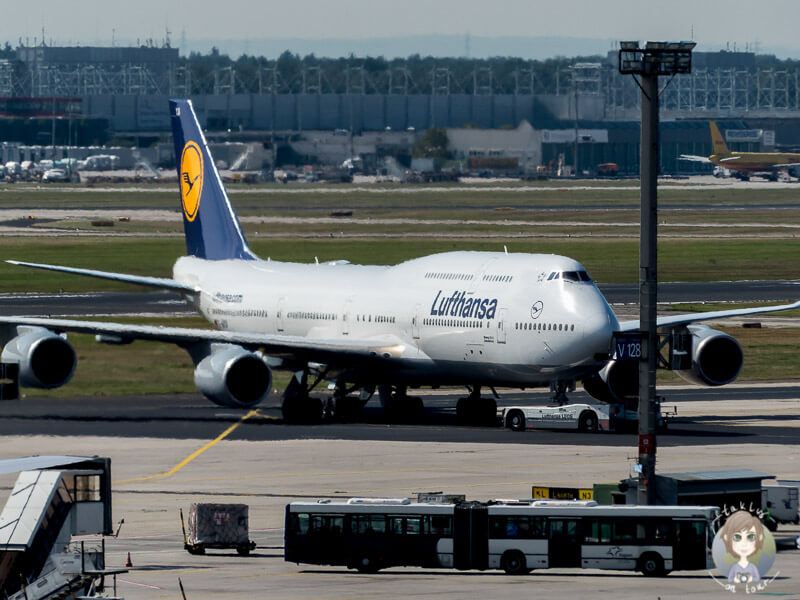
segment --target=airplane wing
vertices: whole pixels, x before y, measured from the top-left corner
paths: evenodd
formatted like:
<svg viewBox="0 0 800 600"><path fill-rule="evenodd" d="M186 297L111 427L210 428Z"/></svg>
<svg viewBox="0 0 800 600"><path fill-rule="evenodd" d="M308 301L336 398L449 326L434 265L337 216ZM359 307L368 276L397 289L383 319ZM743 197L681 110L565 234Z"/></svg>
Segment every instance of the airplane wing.
<svg viewBox="0 0 800 600"><path fill-rule="evenodd" d="M800 166L800 163L796 162L794 163L790 163L776 164L771 166L775 168L780 168L793 167Z"/></svg>
<svg viewBox="0 0 800 600"><path fill-rule="evenodd" d="M679 155L678 160L706 163L711 163L708 157L703 156L691 155Z"/></svg>
<svg viewBox="0 0 800 600"><path fill-rule="evenodd" d="M684 315L667 316L657 317L657 327L673 327L690 324L695 322L759 314L784 311L796 309L800 309L800 301L791 304L766 307L761 307L705 312L684 314ZM639 320L620 322L620 331L633 331L639 329Z"/></svg>
<svg viewBox="0 0 800 600"><path fill-rule="evenodd" d="M731 157L727 157L720 159L720 162L727 162L731 161L740 160L741 158L741 156L729 156Z"/></svg>
<svg viewBox="0 0 800 600"><path fill-rule="evenodd" d="M196 293L200 291L199 289L182 284L172 279L133 275L70 267L42 264L11 260L7 260L4 262L14 265L87 276L103 279L135 284L178 292L187 293Z"/></svg>
<svg viewBox="0 0 800 600"><path fill-rule="evenodd" d="M199 343L235 344L253 351L259 350L272 357L290 356L303 358L312 362L331 363L342 366L373 364L409 357L427 359L425 355L393 335L387 335L366 339L324 339L256 333L174 327L135 325L116 323L28 317L0 317L0 324L42 327L57 333L68 332L112 336L122 341L145 340L173 343L183 347L190 347Z"/></svg>

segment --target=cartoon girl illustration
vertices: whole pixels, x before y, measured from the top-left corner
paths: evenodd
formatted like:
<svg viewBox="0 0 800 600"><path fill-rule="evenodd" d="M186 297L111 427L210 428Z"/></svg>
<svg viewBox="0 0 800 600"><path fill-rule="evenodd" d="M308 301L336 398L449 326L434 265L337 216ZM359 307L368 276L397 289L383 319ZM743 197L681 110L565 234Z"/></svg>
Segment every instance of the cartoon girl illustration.
<svg viewBox="0 0 800 600"><path fill-rule="evenodd" d="M755 515L740 509L729 517L720 531L720 535L725 545L727 552L737 560L728 573L728 582L733 584L740 583L755 583L761 580L757 566L749 561L751 557L763 548L765 535L762 523Z"/></svg>

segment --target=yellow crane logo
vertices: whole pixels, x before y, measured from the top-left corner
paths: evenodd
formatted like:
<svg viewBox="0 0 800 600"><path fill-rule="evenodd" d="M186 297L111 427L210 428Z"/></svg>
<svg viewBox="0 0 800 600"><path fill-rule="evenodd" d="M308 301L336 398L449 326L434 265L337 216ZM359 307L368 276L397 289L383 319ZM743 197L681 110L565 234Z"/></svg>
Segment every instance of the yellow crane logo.
<svg viewBox="0 0 800 600"><path fill-rule="evenodd" d="M188 221L192 222L197 215L203 184L203 158L199 145L193 141L189 141L185 145L181 154L180 184L183 211Z"/></svg>

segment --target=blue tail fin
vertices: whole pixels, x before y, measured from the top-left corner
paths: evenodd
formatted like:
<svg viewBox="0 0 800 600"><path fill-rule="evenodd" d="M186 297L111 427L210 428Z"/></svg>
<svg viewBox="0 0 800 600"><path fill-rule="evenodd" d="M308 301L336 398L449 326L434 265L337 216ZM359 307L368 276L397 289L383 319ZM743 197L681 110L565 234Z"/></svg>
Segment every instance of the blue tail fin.
<svg viewBox="0 0 800 600"><path fill-rule="evenodd" d="M210 153L190 100L169 100L174 140L187 251L189 255L210 260L239 259L255 259L254 255L249 248Z"/></svg>

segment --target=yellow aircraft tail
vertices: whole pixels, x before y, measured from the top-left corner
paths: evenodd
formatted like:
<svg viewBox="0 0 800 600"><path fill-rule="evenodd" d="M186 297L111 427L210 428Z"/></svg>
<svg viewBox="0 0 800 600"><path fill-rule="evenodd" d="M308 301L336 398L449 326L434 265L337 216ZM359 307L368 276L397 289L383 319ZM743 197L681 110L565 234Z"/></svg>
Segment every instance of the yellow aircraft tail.
<svg viewBox="0 0 800 600"><path fill-rule="evenodd" d="M718 155L723 154L721 155L729 154L729 151L725 142L715 122L711 121L709 122L713 149L713 154Z"/></svg>

